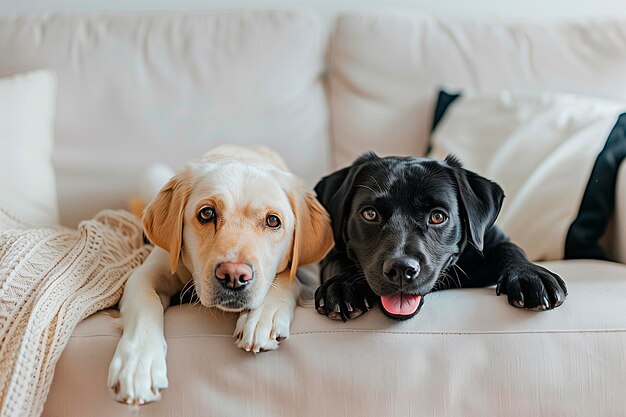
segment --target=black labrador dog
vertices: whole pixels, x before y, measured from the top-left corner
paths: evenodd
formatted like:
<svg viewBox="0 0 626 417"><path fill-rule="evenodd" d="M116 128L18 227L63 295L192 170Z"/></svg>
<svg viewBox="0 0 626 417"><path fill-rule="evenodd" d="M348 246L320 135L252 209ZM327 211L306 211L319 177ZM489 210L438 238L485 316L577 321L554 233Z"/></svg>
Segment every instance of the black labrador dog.
<svg viewBox="0 0 626 417"><path fill-rule="evenodd" d="M359 158L350 166L323 178L315 187L319 200L331 216L335 246L322 261L322 285L316 290L315 301L317 311L334 319L348 320L360 316L379 301L386 315L398 319L407 319L418 313L427 294L433 291L451 288L480 287L497 284L496 294L508 294L508 301L512 306L534 310L546 310L561 306L567 294L566 285L558 275L529 261L522 249L511 242L494 224L505 194L499 185L464 168L455 157L449 156L443 161L414 157L379 157L371 152Z"/></svg>

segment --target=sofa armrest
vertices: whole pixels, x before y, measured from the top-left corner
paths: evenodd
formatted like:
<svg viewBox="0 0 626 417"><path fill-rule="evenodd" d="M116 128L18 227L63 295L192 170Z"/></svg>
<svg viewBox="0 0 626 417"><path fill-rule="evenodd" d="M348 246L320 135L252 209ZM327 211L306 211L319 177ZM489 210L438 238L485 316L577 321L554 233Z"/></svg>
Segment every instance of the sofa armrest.
<svg viewBox="0 0 626 417"><path fill-rule="evenodd" d="M614 225L612 244L612 258L618 262L626 264L626 162L621 164L618 174L618 178L616 184L616 193Z"/></svg>

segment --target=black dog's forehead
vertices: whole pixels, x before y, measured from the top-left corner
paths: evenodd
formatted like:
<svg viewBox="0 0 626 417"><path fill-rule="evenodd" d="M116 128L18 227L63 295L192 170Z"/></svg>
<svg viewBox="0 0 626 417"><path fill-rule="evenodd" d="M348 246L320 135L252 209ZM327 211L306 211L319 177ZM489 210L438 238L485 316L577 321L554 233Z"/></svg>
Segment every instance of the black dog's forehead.
<svg viewBox="0 0 626 417"><path fill-rule="evenodd" d="M363 168L355 181L355 186L362 199L368 199L376 201L388 201L392 199L397 204L404 202L412 204L437 205L449 205L455 200L456 192L455 184L447 168L442 163L428 158L406 157L387 157L370 161Z"/></svg>

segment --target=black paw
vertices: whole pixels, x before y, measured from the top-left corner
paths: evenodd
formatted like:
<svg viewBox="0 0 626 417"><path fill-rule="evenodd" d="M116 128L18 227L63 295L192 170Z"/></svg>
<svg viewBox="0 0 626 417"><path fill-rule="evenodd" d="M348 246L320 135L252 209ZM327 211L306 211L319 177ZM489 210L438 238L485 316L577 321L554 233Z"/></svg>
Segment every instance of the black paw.
<svg viewBox="0 0 626 417"><path fill-rule="evenodd" d="M536 311L540 311L552 309L559 306L564 302L567 295L567 289L563 280L556 274L538 265L530 263L523 263L523 264L511 266L505 270L498 281L496 289L497 295L504 294L508 294L508 302L515 307L528 309Z"/></svg>
<svg viewBox="0 0 626 417"><path fill-rule="evenodd" d="M379 298L372 291L364 278L354 279L347 279L341 275L330 279L317 289L315 295L315 307L319 313L327 316L332 319L345 321L359 317L379 302Z"/></svg>

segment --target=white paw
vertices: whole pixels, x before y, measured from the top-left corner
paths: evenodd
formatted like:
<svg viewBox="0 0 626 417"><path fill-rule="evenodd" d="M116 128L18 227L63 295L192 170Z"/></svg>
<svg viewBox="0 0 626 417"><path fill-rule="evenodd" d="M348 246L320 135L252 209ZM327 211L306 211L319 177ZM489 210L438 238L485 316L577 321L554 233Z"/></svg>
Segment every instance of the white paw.
<svg viewBox="0 0 626 417"><path fill-rule="evenodd" d="M293 315L294 306L288 304L278 305L278 306L273 303L265 303L263 306L240 315L237 322L234 334L236 346L247 351L255 353L277 349L281 340L289 337L290 326Z"/></svg>
<svg viewBox="0 0 626 417"><path fill-rule="evenodd" d="M166 364L166 344L164 339L137 342L122 337L110 364L108 378L108 385L113 392L116 400L127 404L140 405L160 399L160 391L168 387Z"/></svg>

